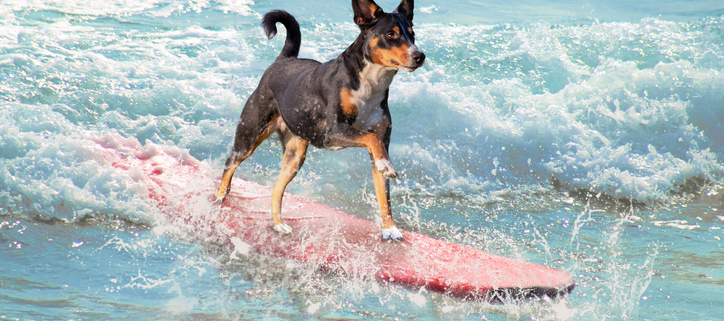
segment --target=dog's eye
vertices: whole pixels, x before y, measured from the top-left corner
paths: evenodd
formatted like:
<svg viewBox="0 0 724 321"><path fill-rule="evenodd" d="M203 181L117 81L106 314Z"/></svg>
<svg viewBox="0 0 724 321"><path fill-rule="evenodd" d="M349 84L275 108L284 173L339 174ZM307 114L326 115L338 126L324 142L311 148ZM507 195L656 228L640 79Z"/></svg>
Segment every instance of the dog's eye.
<svg viewBox="0 0 724 321"><path fill-rule="evenodd" d="M390 32L385 36L389 39L394 39L396 38L396 34L394 32Z"/></svg>

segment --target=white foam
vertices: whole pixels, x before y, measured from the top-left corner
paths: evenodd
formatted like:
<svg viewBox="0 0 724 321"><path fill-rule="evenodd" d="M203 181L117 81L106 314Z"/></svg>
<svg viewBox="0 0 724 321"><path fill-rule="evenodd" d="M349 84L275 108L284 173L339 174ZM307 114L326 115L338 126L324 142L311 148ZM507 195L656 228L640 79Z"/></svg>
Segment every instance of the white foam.
<svg viewBox="0 0 724 321"><path fill-rule="evenodd" d="M710 67L720 67L721 63L696 64L686 59L693 51L708 52L709 45L698 31L687 31L686 26L649 19L639 24L617 23L555 29L545 25L530 29L500 31L483 28L457 28L465 38L485 41L452 43L445 26L423 26L417 28L422 48L441 42L441 52L450 52L468 59L435 61L432 54L426 71L400 77L404 79L393 84L391 106L402 105L403 115L414 112L427 115L401 126L413 128L404 133L416 132L429 139L422 148L435 157L423 157L414 149L397 150L407 153L402 166L421 173L428 169L460 177L471 174L487 180L498 178L508 182L545 181L552 176L569 188L581 187L607 193L617 197L631 197L643 200L663 200L689 177L699 176L718 181L724 169L716 160L721 147L722 128L714 124L718 111L710 112L724 89L724 74ZM642 57L627 57L629 48L620 48L638 41L655 45L656 49L645 48ZM585 62L588 49L610 58ZM660 62L662 53L677 58L677 62ZM580 49L582 38L594 47ZM594 46L610 43L614 46L601 48ZM440 170L444 163L450 164L447 170ZM626 35L621 39L613 36L620 33ZM497 158L500 165L492 165Z"/></svg>
<svg viewBox="0 0 724 321"><path fill-rule="evenodd" d="M0 210L29 238L34 227L20 229L26 219L82 222L84 217L117 218L155 225L152 235L173 234L173 241L112 239L98 249L94 247L96 231L86 231L88 239L74 238L62 245L79 256L72 262L112 268L107 274L95 279L107 282L106 291L124 296L135 291L164 300L158 305L180 316L207 311L211 316L391 315L404 310L412 318L440 310L449 317L463 319L490 314L517 319L599 319L614 316L634 318L643 295L654 303L650 283L656 257L636 252L633 258L621 249L627 248L627 232L647 246L640 233L656 228L686 233L719 231L706 222L666 216L614 223L610 232L611 216L587 210L573 224L561 224L572 232L570 251L563 249L561 264L583 275L572 297L576 302L489 305L377 283L370 273L380 267L365 257L339 267L354 277L339 277L319 272L314 264L248 255L247 245L233 241L231 251L218 256L213 245L228 236L222 227L208 226L214 215L207 199L190 200L189 207L199 214L189 219L199 232L185 245L186 234L180 224L165 224L166 218L155 213L138 170L117 170L92 147L98 143L133 154L138 148L145 157L168 153L189 162L192 156L203 161L202 170L212 172L190 190L214 185L228 155L240 111L265 69L278 55L284 37L279 36L268 42L259 26L258 11L269 7L246 0L9 1L0 2ZM529 23L538 19L495 3L480 15L454 14L454 6L481 9L480 4L430 2L416 12L417 45L427 54L426 66L412 73L399 73L389 91L394 122L390 155L401 177L391 181L396 223L463 244L488 249L519 259L538 258L556 268L555 227L545 234L540 220L528 214L543 208L550 194L549 180L552 176L565 188L585 188L622 197L667 201L669 191L688 178L699 176L721 185L721 156L724 155L724 44L720 42L722 17L707 18L695 23L674 23L661 18L632 22L582 24ZM305 166L289 189L359 216L378 220L369 163L365 149L331 152L310 149ZM325 61L338 56L356 38L359 28L351 23L349 3L287 2L283 5L300 19L303 39L301 56ZM261 145L256 153L237 170L237 176L272 185L277 175L280 147L274 142ZM515 206L516 211L501 211L486 204L526 198L536 209ZM114 269L104 261L130 252L135 269ZM507 22L523 14L527 24L457 25L486 19ZM562 2L534 17L546 17L552 10L581 11ZM508 216L523 214L513 225L497 229ZM541 228L526 227L517 235L522 222L539 222ZM572 201L554 208L569 214ZM487 227L453 222L491 222Z"/></svg>
<svg viewBox="0 0 724 321"><path fill-rule="evenodd" d="M217 1L201 0L190 0L178 5L162 0L112 0L100 2L92 0L73 0L53 1L31 0L5 0L0 8L0 14L5 14L26 9L56 11L72 15L91 16L105 16L126 15L149 12L161 17L168 17L173 13L193 11L199 12L205 9L219 10L225 13L234 13L246 16L259 16L251 8L255 3L250 0L221 0Z"/></svg>
<svg viewBox="0 0 724 321"><path fill-rule="evenodd" d="M494 202L510 186L545 185L552 176L567 188L585 188L617 196L664 201L675 186L696 175L717 182L724 172L718 160L724 152L724 128L721 124L724 86L722 44L709 41L707 26L717 26L718 20L687 24L648 19L635 23L599 23L575 26L560 26L541 23L520 27L505 25L456 26L416 23L417 45L429 56L425 66L413 73L400 73L392 83L390 103L394 123L391 157L405 179L395 188L474 194ZM136 138L141 145L178 146L199 159L220 163L228 153L240 111L266 66L274 60L284 42L280 39L266 40L260 30L190 26L165 30L131 30L116 32L64 19L20 27L11 22L26 18L3 11L10 17L2 23L3 50L13 52L0 59L0 67L9 76L0 86L12 95L2 112L2 156L9 204L22 204L21 199L29 196L38 212L48 212L46 208L99 208L106 205L93 193L110 192L103 181L120 180L101 162L96 165L77 161L93 154L83 149L88 136L65 133L96 131ZM191 1L182 8L170 8L152 0L140 0L97 5L84 0L62 3L65 12L101 16L142 12L179 12L194 7L213 10L254 5L248 1ZM303 23L302 56L324 61L338 56L358 34L358 28L350 23ZM325 153L320 169L305 168L298 179L311 184L308 189L322 189L329 168L358 171L367 178L369 167L352 165L357 154ZM265 144L254 156L254 162L240 171L264 181L276 167L279 147ZM99 173L89 194L68 194L79 181L90 181L86 173ZM60 4L10 2L4 8L45 10ZM13 169L46 164L46 173L14 175ZM73 209L63 219L85 215ZM117 189L136 181L126 176ZM17 205L20 212L29 212L25 205Z"/></svg>
<svg viewBox="0 0 724 321"><path fill-rule="evenodd" d="M424 306L427 302L427 301L425 297L422 293L427 293L427 292L424 287L421 287L419 291L416 293L408 293L407 295L409 300L415 304L419 307L420 307Z"/></svg>
<svg viewBox="0 0 724 321"><path fill-rule="evenodd" d="M313 303L308 300L307 303L308 304L307 311L309 314L313 314L318 311L321 306L321 302Z"/></svg>

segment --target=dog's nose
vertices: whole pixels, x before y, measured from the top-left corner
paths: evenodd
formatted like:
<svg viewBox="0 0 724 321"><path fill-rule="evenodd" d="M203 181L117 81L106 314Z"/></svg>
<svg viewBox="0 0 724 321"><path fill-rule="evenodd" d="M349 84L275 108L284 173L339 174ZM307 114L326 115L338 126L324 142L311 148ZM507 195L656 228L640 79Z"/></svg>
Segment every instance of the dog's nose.
<svg viewBox="0 0 724 321"><path fill-rule="evenodd" d="M417 65L421 65L423 64L425 59L425 55L424 53L420 51L416 51L412 56L413 59Z"/></svg>

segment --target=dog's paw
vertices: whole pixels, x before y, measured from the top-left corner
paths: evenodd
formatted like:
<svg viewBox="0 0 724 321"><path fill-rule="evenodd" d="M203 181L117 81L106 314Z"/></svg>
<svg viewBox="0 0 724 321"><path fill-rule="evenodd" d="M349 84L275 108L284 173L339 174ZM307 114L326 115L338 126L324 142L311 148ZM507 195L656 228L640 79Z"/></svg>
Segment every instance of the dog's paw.
<svg viewBox="0 0 724 321"><path fill-rule="evenodd" d="M227 191L226 190L218 189L214 194L215 199L213 200L216 202L221 202L226 197L227 193Z"/></svg>
<svg viewBox="0 0 724 321"><path fill-rule="evenodd" d="M395 227L394 227L390 229L383 229L382 232L382 239L387 240L400 241L404 238L403 237L402 233Z"/></svg>
<svg viewBox="0 0 724 321"><path fill-rule="evenodd" d="M273 225L273 229L281 234L289 234L292 232L292 228L286 224L285 223L281 223L279 224L275 224Z"/></svg>
<svg viewBox="0 0 724 321"><path fill-rule="evenodd" d="M389 160L385 159L380 159L375 162L375 165L377 169L380 173L382 173L385 178L394 178L398 175L397 174L394 168Z"/></svg>

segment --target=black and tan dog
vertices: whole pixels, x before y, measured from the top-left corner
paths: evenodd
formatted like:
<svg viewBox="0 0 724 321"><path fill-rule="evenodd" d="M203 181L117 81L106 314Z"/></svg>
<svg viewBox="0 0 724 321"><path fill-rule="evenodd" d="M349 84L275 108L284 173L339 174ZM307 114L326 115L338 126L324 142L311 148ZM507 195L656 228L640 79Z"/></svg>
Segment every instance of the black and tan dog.
<svg viewBox="0 0 724 321"><path fill-rule="evenodd" d="M334 150L349 147L367 147L373 166L373 180L380 211L382 239L402 240L402 235L393 223L389 198L389 179L397 176L388 156L391 130L391 121L388 103L389 86L398 70L412 72L423 64L425 56L416 46L412 28L413 0L403 0L395 11L386 14L373 0L352 0L355 22L362 30L356 40L336 59L323 63L312 60L297 58L301 41L299 25L293 16L284 11L271 11L264 16L262 24L270 40L276 33L276 23L280 22L286 27L287 37L283 48L276 60L264 73L257 88L249 98L243 110L237 127L231 156L227 159L220 186L215 194L219 201L229 192L233 175L238 165L253 153L259 144L276 131L279 135L284 148L281 172L273 188L271 210L274 229L281 233L289 233L293 230L281 219L281 207L284 190L303 164L308 145Z"/></svg>

